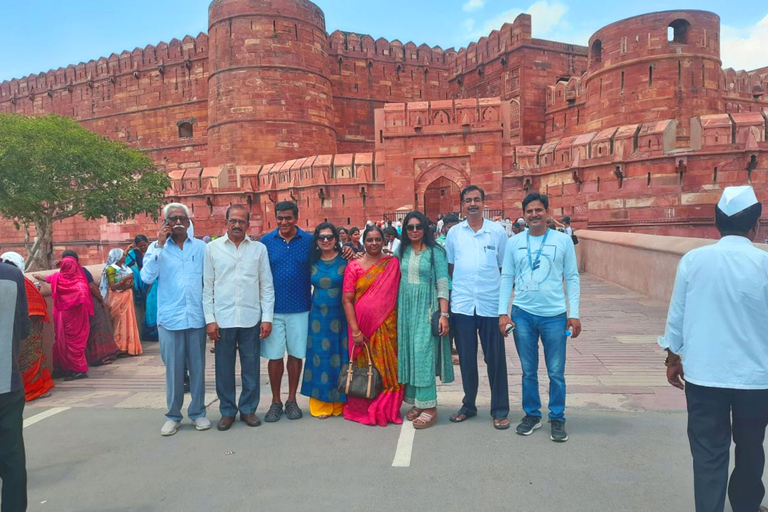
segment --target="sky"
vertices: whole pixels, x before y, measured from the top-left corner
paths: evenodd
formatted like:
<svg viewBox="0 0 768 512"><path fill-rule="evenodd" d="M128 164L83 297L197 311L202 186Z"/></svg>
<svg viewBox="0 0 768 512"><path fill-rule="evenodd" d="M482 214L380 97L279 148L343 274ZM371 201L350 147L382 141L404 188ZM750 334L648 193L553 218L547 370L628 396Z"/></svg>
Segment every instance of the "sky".
<svg viewBox="0 0 768 512"><path fill-rule="evenodd" d="M673 5L667 0L646 0L642 2L591 0L404 0L314 0L326 14L326 28L329 33L337 29L407 42L458 49L502 26L522 12L532 14L533 37L586 46L590 35L603 26L627 17L660 10L679 9L699 9L713 11L721 17L721 56L724 66L751 70L768 65L768 2L756 0L732 0L728 2L708 0L683 0ZM46 71L128 50L207 31L207 0L29 0L25 1L0 0L0 81Z"/></svg>

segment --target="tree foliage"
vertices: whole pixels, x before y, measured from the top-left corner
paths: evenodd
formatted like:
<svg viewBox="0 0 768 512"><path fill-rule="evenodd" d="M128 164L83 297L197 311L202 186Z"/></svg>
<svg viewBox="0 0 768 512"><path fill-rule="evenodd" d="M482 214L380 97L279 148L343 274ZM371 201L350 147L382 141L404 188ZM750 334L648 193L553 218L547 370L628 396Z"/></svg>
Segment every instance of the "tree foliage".
<svg viewBox="0 0 768 512"><path fill-rule="evenodd" d="M54 115L42 117L29 117L0 113L0 215L15 221L18 228L24 227L27 238L28 260L35 260L39 265L52 265L52 234L54 222L79 215L87 219L105 218L110 222L121 222L143 212L157 217L164 195L170 184L168 177L158 170L147 155L122 143L108 139L87 130L70 118ZM39 238L33 245L29 243L28 235L31 224L35 226Z"/></svg>

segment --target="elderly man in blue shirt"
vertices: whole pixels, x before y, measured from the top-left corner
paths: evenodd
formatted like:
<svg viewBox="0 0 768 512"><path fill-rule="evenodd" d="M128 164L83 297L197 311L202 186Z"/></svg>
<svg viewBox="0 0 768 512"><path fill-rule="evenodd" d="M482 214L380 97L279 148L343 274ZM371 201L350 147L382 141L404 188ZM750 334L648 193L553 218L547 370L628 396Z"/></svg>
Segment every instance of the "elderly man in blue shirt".
<svg viewBox="0 0 768 512"><path fill-rule="evenodd" d="M170 203L163 209L164 221L156 242L151 244L145 255L141 279L148 285L158 280L157 296L158 304L157 318L161 355L166 367L166 388L168 410L165 423L161 429L161 436L171 436L177 432L182 419L181 408L183 404L185 360L188 364L191 386L191 402L187 412L197 430L209 430L212 423L207 419L204 400L205 390L205 352L206 336L203 303L203 278L205 243L189 235L190 217L188 207L179 203Z"/></svg>
<svg viewBox="0 0 768 512"><path fill-rule="evenodd" d="M765 459L764 440L768 417L768 265L768 253L755 247L751 241L757 238L762 207L751 186L726 187L715 210L715 221L722 238L717 243L695 249L684 255L679 264L669 309L665 336L659 339L660 346L668 351L667 378L671 385L685 390L688 413L688 435L693 461L695 507L697 512L723 512L727 492L733 512L753 512L766 509L760 506L766 490L762 482ZM731 438L735 444L735 465L729 481L728 475Z"/></svg>

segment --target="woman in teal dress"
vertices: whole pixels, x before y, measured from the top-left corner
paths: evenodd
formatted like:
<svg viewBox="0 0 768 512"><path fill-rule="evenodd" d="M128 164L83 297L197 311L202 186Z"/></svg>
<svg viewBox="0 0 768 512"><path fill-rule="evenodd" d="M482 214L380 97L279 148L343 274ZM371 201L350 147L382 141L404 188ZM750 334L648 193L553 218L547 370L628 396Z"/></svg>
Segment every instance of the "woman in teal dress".
<svg viewBox="0 0 768 512"><path fill-rule="evenodd" d="M448 272L446 254L443 248L437 245L433 237L428 235L428 219L420 212L409 212L403 223L404 235L397 253L400 259L401 276L398 299L398 381L406 385L404 402L414 405L406 414L407 419L413 421L414 428L421 429L430 427L437 421L437 396L436 377L440 377L442 383L449 383L455 379L451 355L449 332ZM441 310L438 328L439 336L433 336L431 323L432 313Z"/></svg>
<svg viewBox="0 0 768 512"><path fill-rule="evenodd" d="M314 231L313 249L310 258L311 283L313 287L312 305L309 315L309 330L306 359L301 393L310 398L309 403L311 415L323 419L342 414L344 404L347 400L346 395L340 394L337 389L338 378L342 365L348 362L348 346L347 323L342 304L342 287L347 263L340 253L340 245L337 229L330 223L321 223Z"/></svg>

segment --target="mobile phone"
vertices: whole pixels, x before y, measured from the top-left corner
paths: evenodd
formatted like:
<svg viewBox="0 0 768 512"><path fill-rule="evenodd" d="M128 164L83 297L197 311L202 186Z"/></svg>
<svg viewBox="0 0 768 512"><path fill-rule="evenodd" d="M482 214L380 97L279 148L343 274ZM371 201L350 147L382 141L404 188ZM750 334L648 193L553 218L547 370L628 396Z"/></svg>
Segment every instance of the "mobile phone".
<svg viewBox="0 0 768 512"><path fill-rule="evenodd" d="M170 224L169 223L167 219L164 219L163 224L163 226Z"/></svg>

